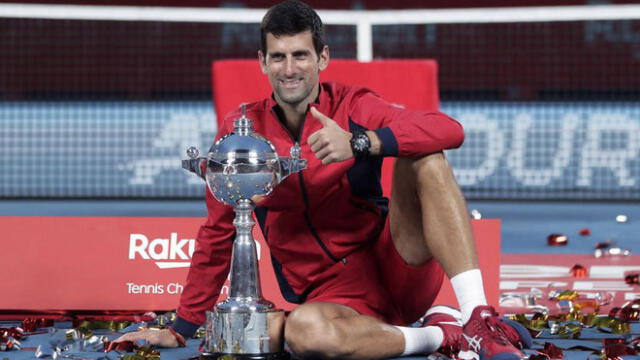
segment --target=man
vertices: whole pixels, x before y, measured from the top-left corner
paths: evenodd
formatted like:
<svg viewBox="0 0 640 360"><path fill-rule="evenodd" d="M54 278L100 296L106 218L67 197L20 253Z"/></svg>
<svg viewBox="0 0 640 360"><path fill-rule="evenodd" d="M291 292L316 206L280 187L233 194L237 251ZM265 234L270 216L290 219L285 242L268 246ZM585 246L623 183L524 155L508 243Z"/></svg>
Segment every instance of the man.
<svg viewBox="0 0 640 360"><path fill-rule="evenodd" d="M302 2L287 0L271 8L262 21L262 45L258 54L260 65L273 89L273 97L248 105L247 116L253 120L256 131L272 141L278 153L286 153L295 142L300 144L303 158L308 159L308 168L281 183L256 211L265 239L270 247L282 292L287 300L301 304L286 318L285 339L292 350L302 358L373 359L437 351L454 354L461 350L463 354L494 360L520 359L524 355L512 344L522 340L516 330L498 319L493 308L487 306L465 203L442 150L461 146L464 131L458 122L441 113L412 111L390 105L369 90L332 83L319 83L320 72L329 65L329 49L323 38L323 25L315 11ZM205 318L205 312L212 309L228 272L234 231L232 209L214 200L207 190L209 218L198 234L197 245L173 330L151 331L125 335L120 340L146 339L161 346L177 346L182 337L190 337ZM436 297L443 279L443 270L450 278L462 311L441 307L431 308L419 329L405 326L420 318ZM397 156L390 205L381 195L379 176L382 156ZM218 137L230 131L238 112L227 115Z"/></svg>

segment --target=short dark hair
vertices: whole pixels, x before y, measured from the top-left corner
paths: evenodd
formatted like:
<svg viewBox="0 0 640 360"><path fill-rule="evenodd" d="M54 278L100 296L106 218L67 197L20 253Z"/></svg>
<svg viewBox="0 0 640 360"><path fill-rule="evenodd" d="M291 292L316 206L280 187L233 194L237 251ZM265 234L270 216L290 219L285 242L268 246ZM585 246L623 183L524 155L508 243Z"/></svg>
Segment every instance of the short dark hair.
<svg viewBox="0 0 640 360"><path fill-rule="evenodd" d="M266 57L266 37L269 32L275 36L286 35L294 35L306 31L310 31L312 35L313 43L317 54L319 55L326 44L324 37L324 29L322 21L316 12L308 5L302 1L294 0L286 0L277 4L270 8L263 18L261 25L261 48L262 52Z"/></svg>

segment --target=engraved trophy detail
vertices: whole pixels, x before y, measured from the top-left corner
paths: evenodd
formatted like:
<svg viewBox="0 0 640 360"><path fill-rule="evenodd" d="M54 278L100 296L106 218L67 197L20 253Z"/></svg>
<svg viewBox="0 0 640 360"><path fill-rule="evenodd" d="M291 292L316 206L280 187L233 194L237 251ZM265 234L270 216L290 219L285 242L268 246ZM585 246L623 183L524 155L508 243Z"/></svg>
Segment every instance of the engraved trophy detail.
<svg viewBox="0 0 640 360"><path fill-rule="evenodd" d="M192 146L187 150L188 160L183 160L183 167L205 179L207 185L217 200L234 208L235 216L233 223L236 229L230 273L230 291L227 299L217 304L214 311L207 312L206 337L202 359L288 359L288 354L283 351L284 312L262 297L255 240L252 235L253 222L252 213L257 204L288 176L306 168L306 159L300 159L300 146L296 143L290 150L291 157L279 157L272 143L254 130L250 119L246 117L246 104L241 107L241 117L234 120L234 129L215 143L206 158L199 157L199 151Z"/></svg>

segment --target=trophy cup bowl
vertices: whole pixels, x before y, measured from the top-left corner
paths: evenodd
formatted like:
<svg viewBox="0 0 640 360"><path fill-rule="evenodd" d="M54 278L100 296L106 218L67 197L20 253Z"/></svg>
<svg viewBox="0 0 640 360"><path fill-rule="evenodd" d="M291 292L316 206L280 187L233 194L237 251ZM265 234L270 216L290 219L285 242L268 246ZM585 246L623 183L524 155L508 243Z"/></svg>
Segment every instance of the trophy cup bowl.
<svg viewBox="0 0 640 360"><path fill-rule="evenodd" d="M209 188L217 200L236 208L238 201L247 199L256 204L265 196L271 193L277 182L277 173L279 169L279 159L272 144L267 140L258 134L242 135L231 133L220 139L214 146L214 151L210 152L207 160L206 181Z"/></svg>
<svg viewBox="0 0 640 360"><path fill-rule="evenodd" d="M246 108L243 104L241 108L242 116L234 121L234 131L219 139L212 147L206 159L197 157L199 152L191 147L187 152L191 160L183 160L183 167L192 171L204 178L211 192L217 200L234 208L236 215L233 223L236 229L231 264L229 297L217 304L214 311L207 312L206 335L202 359L255 359L289 359L288 353L283 351L284 312L262 297L255 240L252 235L254 223L252 216L255 205L272 192L275 186L291 174L306 168L306 160L300 158L300 147L297 143L290 149L291 157L279 157L272 143L253 130L251 120L246 117ZM206 161L206 168L203 175L202 163Z"/></svg>

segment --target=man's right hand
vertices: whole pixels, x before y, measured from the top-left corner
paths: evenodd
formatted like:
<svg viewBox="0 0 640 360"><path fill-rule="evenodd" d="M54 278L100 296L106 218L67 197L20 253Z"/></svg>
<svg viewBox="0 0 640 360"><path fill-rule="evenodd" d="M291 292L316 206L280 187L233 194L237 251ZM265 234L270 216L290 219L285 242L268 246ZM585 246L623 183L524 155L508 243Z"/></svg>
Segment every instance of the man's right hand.
<svg viewBox="0 0 640 360"><path fill-rule="evenodd" d="M161 347L169 348L178 347L179 344L176 338L169 329L157 329L151 328L146 330L132 332L125 334L119 338L114 342L129 341L135 342L142 339L147 340L149 344Z"/></svg>

